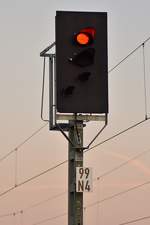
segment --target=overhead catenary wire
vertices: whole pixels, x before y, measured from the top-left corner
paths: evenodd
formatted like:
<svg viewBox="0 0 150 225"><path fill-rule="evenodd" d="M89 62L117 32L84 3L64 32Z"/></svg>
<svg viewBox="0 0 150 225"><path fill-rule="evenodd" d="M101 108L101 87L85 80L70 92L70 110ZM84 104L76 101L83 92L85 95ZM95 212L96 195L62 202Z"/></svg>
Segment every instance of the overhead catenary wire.
<svg viewBox="0 0 150 225"><path fill-rule="evenodd" d="M118 133L98 144L89 149L88 150L88 151L94 149L92 148L96 148L96 147L101 145L106 142L113 139L114 138L120 135L137 126L149 119L150 119L146 117L145 120L143 120L138 123L137 123L130 127ZM16 151L16 148L18 149L19 148L23 145L28 141L42 129L48 124L49 123L47 123L36 131L29 137L24 141L17 146L17 147L9 152L3 157L0 160L0 162L7 158L10 155ZM47 170L47 172L46 171L35 176L29 179L24 182L21 183L17 185L16 184L14 188L10 188L9 190L5 192L5 194L12 190L13 190L18 187L32 180L37 178L38 177L50 171ZM141 44L140 46L133 51L118 64L118 66L137 50L138 48L142 46ZM109 71L110 72L116 68L117 68L117 65ZM150 38L148 39L144 42L142 43L146 43ZM65 164L67 161L66 159ZM146 112L148 111L146 110L145 110ZM112 169L115 170L117 169ZM147 113L146 114L147 116Z"/></svg>
<svg viewBox="0 0 150 225"><path fill-rule="evenodd" d="M128 160L127 160L118 166L106 172L101 175L100 175L95 179L92 181L98 181L96 180L100 181L101 178L105 177L110 174L114 172L124 166L135 160L148 153L150 153L150 149L146 150L145 151L140 153L133 157ZM60 197L66 194L67 192L66 190L65 192L59 193L59 194L48 198L42 201L36 203L23 209L13 212L5 214L6 215L10 216L15 214L16 215L23 211L24 212L25 212L31 209L39 206L50 201Z"/></svg>
<svg viewBox="0 0 150 225"><path fill-rule="evenodd" d="M36 135L44 128L48 125L48 122L46 123L39 128L35 131L23 141L19 144L13 149L11 150L7 153L1 158L0 159L0 163L7 158L13 153L20 148L31 139Z"/></svg>
<svg viewBox="0 0 150 225"><path fill-rule="evenodd" d="M69 160L64 160L66 161L63 161L56 165L47 169L48 170L45 170L38 174L14 186L1 193L0 194L0 198L5 195L19 187L33 180L38 178L43 175L51 171L52 171L62 165L67 163L68 161ZM115 138L123 133L127 132L127 131L136 127L140 125L144 122L150 119L150 118L148 118L146 119L141 121L137 123L118 133L103 141L89 149L84 152L86 152L93 149L93 148L97 148L96 147L101 145Z"/></svg>
<svg viewBox="0 0 150 225"><path fill-rule="evenodd" d="M11 212L6 214L7 213L0 215L0 218L13 216L16 215L24 213L30 210L46 203L50 201L54 200L63 196L69 192L65 191L63 192L53 196L46 199L33 204L29 206L19 210Z"/></svg>
<svg viewBox="0 0 150 225"><path fill-rule="evenodd" d="M89 149L85 150L85 152L89 151L107 142L123 134L124 133L125 133L130 130L142 124L146 121L150 119L150 117L147 118L142 120L130 126L125 129L124 129L121 131L115 134L101 142L93 146Z"/></svg>
<svg viewBox="0 0 150 225"><path fill-rule="evenodd" d="M14 176L14 185L17 186L18 178L17 180L18 176L18 150L16 147L15 152L15 156L14 165L15 169Z"/></svg>
<svg viewBox="0 0 150 225"><path fill-rule="evenodd" d="M132 224L136 222L142 221L150 219L150 216L144 216L146 217L142 217L132 220L119 224L119 225L123 225Z"/></svg>
<svg viewBox="0 0 150 225"><path fill-rule="evenodd" d="M54 200L63 196L68 193L66 192L68 191L64 191L64 192L58 194L48 198L44 200L31 205L32 206L27 207L21 210L24 212L25 212L31 209L35 208L48 202Z"/></svg>
<svg viewBox="0 0 150 225"><path fill-rule="evenodd" d="M66 163L68 160L66 160L54 166L49 168L46 170L45 170L38 174L30 178L25 180L26 181L21 182L16 185L13 186L5 191L1 193L0 192L0 197L1 197L7 194L13 190L25 184L34 180L47 173Z"/></svg>
<svg viewBox="0 0 150 225"><path fill-rule="evenodd" d="M130 192L136 189L138 189L146 185L149 185L150 183L150 179L149 181L136 185L130 188L115 194L105 198L99 201L97 201L93 203L86 205L84 207L85 211L88 208L92 207L96 205L99 205L106 201L111 200L125 194ZM33 224L31 225L37 225L48 222L49 221L54 220L63 216L67 215L67 213L63 213L63 214L58 215L54 217L47 218L45 219L40 221ZM147 218L147 219L150 218L150 217L143 217L144 218L140 218L135 220L129 221L118 225L123 225L135 222L146 219Z"/></svg>
<svg viewBox="0 0 150 225"><path fill-rule="evenodd" d="M124 191L120 192L116 194L103 199L94 203L84 206L84 208L85 210L90 207L93 207L94 205L98 205L102 203L111 199L113 199L121 195L129 192L144 186L150 184L150 181L146 181L148 182L145 182L141 184L135 186ZM67 215L66 211L65 213L57 215L57 216L52 217L41 220L31 225L37 225L45 223L49 221L55 220L62 217ZM119 224L120 225L124 225L133 223L144 220L149 219L150 219L150 216L144 216L146 217L142 217L132 220ZM9 215L15 215L10 213ZM4 215L2 216L7 216L8 214ZM21 210L20 212L22 212Z"/></svg>
<svg viewBox="0 0 150 225"><path fill-rule="evenodd" d="M106 201L111 200L122 195L132 191L134 190L150 184L150 181L146 181L148 182L145 182L141 184L136 185L130 188L115 194L101 200L90 204L85 206L84 207L85 211L88 208L93 207L93 206L101 204ZM44 219L33 224L31 225L37 225L45 223L49 221L51 221L67 215L66 211L65 213L52 217ZM148 217L137 218L139 219L134 220L119 224L119 225L123 225L136 222L139 221L147 219L150 219L150 216L146 216Z"/></svg>
<svg viewBox="0 0 150 225"><path fill-rule="evenodd" d="M2 214L1 213L0 218L9 217L14 215L14 213L8 213L6 214Z"/></svg>
<svg viewBox="0 0 150 225"><path fill-rule="evenodd" d="M118 136L120 136L122 134L127 132L127 131L132 129L149 120L150 118L149 116L148 118L147 118L136 123L131 126L127 127L129 128L124 129L121 131L115 134L99 143L95 145L88 149L84 150L84 154L85 153L101 145L102 145L107 142L117 137ZM1 158L0 159L0 163L4 160L10 155L15 152L26 143L34 136L39 133L42 129L48 125L48 121L44 126L41 127L37 130L30 136L22 142L19 145L9 152L7 154ZM66 162L68 161L67 159Z"/></svg>
<svg viewBox="0 0 150 225"><path fill-rule="evenodd" d="M143 58L144 74L144 80L145 78L145 54L144 49L145 45L150 39L150 37L149 37L139 45L133 50L125 57L121 60L113 67L110 69L109 69L108 73L111 73L113 71L127 59L133 54L141 47L143 46ZM31 135L22 142L15 147L15 148L10 151L5 155L1 158L0 157L0 162L1 162L11 155L11 154L15 152L16 148L18 149L27 142L38 133L49 123L46 119L46 121L47 123L43 126L38 129ZM45 72L45 58L44 56L43 71L43 75ZM43 100L44 91L43 87L42 90L42 98ZM149 119L146 115L145 119ZM88 149L89 150L95 147L94 145L92 148ZM56 44L54 43L53 43L52 46ZM44 76L43 80L44 78L43 83L45 79L45 78ZM41 111L41 113L43 109L42 107ZM145 108L146 112L148 111ZM145 95L146 97L146 93L145 91ZM146 104L145 102L145 106L146 108ZM145 85L145 80L144 83ZM49 47L51 47L50 45ZM145 87L146 89L146 86ZM43 105L42 106L43 108Z"/></svg>
<svg viewBox="0 0 150 225"><path fill-rule="evenodd" d="M16 188L23 185L24 184L37 178L49 172L50 171L51 171L60 166L68 162L68 160L64 160L66 161L61 162L55 166L48 169L30 178L23 182L18 184L19 185L16 185L1 193L0 192L0 197L3 196ZM84 151L85 152L86 152L95 148L109 141L126 132L129 130L134 128L140 125L146 121L150 119L150 118L146 118L148 119L145 119L127 128L108 138L94 146L89 149ZM23 142L18 145L18 149L20 147L36 134L48 124L46 124L43 126L35 132ZM13 152L16 151L16 147L13 151Z"/></svg>
<svg viewBox="0 0 150 225"><path fill-rule="evenodd" d="M53 200L61 197L64 196L65 193L66 195L67 191L66 191L61 193L56 195L55 195L44 200L31 205L23 209L19 210L9 213L0 215L0 218L14 216L15 214L15 216L19 214L22 214L28 211L29 210L37 207L44 204L45 203L49 202L47 201L51 201Z"/></svg>
<svg viewBox="0 0 150 225"><path fill-rule="evenodd" d="M53 217L47 218L38 222L37 222L31 225L37 225L48 222L49 221L55 220L61 217L63 217L67 215L66 211L65 213L61 214L58 215Z"/></svg>
<svg viewBox="0 0 150 225"><path fill-rule="evenodd" d="M125 61L127 60L125 59L127 59L132 55L140 48L144 45L150 40L150 36L146 39L134 49L126 56L121 60L114 66L110 69L109 69L108 73L110 73L114 70Z"/></svg>
<svg viewBox="0 0 150 225"><path fill-rule="evenodd" d="M0 162L7 158L7 157L13 153L14 153L16 148L18 149L19 148L27 142L34 136L38 133L46 126L47 126L48 122L47 120L47 123L38 129L31 135L22 142L15 147L15 148L10 151L5 155L1 158L0 157ZM125 57L116 64L116 65L109 69L108 73L111 73L113 71L127 59L133 54L141 47L147 43L150 39L150 37L149 37L145 40L133 50ZM145 70L145 54L143 51L143 58L144 72ZM43 69L43 73L45 73L45 60L44 58ZM47 50L48 49L52 47L51 46L53 47L55 45L55 41L52 45L48 46ZM44 95L44 91L42 87L42 96ZM90 149L94 148L94 146L91 148ZM147 117L146 119L148 119ZM144 73L145 75L145 72Z"/></svg>
<svg viewBox="0 0 150 225"><path fill-rule="evenodd" d="M100 179L107 176L108 175L109 175L117 170L118 170L127 165L128 163L129 165L131 161L132 162L141 157L141 156L145 156L143 155L150 153L150 149L149 149L147 150L146 150L138 154L122 163L108 171L107 171L101 175L97 177L97 180L101 180Z"/></svg>
<svg viewBox="0 0 150 225"><path fill-rule="evenodd" d="M137 189L138 189L144 186L149 185L150 185L150 180L149 180L145 182L134 186L130 188L123 191L117 193L113 195L107 197L99 201L94 202L84 207L86 208L93 207L93 206L101 204L106 201L111 200L125 194Z"/></svg>

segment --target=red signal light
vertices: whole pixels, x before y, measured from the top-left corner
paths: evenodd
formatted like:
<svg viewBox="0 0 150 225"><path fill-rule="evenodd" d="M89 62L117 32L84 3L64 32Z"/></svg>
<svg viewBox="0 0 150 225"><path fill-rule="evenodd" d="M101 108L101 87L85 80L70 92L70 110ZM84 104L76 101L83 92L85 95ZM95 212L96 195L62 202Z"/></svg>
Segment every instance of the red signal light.
<svg viewBox="0 0 150 225"><path fill-rule="evenodd" d="M89 43L90 39L89 35L85 33L78 33L76 36L76 40L78 44L83 45L87 45Z"/></svg>
<svg viewBox="0 0 150 225"><path fill-rule="evenodd" d="M84 46L88 45L92 43L95 37L96 30L93 28L85 28L81 30L75 35L75 42L80 45Z"/></svg>

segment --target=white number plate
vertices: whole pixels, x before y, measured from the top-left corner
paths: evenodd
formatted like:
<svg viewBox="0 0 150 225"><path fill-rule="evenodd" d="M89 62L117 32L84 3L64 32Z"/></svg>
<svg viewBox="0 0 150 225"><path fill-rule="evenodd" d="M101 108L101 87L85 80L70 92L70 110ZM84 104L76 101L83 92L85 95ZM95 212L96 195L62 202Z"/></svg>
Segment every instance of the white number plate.
<svg viewBox="0 0 150 225"><path fill-rule="evenodd" d="M76 192L91 192L92 190L92 169L87 167L77 167L76 170Z"/></svg>

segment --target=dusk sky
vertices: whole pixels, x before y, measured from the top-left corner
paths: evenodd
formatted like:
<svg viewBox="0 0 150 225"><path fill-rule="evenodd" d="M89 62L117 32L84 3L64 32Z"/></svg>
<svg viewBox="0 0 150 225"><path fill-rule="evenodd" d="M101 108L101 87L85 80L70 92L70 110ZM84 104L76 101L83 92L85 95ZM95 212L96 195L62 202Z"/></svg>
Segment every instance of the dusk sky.
<svg viewBox="0 0 150 225"><path fill-rule="evenodd" d="M0 225L35 225L39 224L48 225L67 225L67 172L68 144L60 132L49 131L49 127L41 120L40 113L43 60L40 56L40 52L46 47L55 41L55 16L57 10L108 12L108 39L109 83L109 108L108 125L93 145L94 147L84 154L84 165L93 169L93 192L84 194L84 225L122 225L132 221L131 225L150 225L150 168L150 85L150 41L146 42L144 46L140 47L123 62L111 71L109 71L138 46L150 37L150 28L149 24L150 18L150 0L89 0L85 1L51 0L0 0L0 116ZM84 130L84 145L88 144L103 125L103 122L89 122ZM45 117L48 118L47 109L48 84L46 85L45 106ZM107 139L136 124L138 125L115 137ZM60 164L64 163L51 171L46 171ZM36 179L27 180L37 175ZM146 115L149 119L144 121ZM45 73L48 77L48 69Z"/></svg>

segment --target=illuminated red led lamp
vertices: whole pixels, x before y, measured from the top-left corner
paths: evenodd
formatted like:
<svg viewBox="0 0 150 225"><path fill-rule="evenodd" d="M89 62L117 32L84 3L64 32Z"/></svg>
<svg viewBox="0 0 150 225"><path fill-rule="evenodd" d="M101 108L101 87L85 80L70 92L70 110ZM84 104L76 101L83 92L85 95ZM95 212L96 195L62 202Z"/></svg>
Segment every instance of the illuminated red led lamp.
<svg viewBox="0 0 150 225"><path fill-rule="evenodd" d="M76 34L75 35L75 41L78 45L85 46L93 43L95 36L95 34L96 32L94 28L92 28L88 27L90 28L85 28L81 30Z"/></svg>

